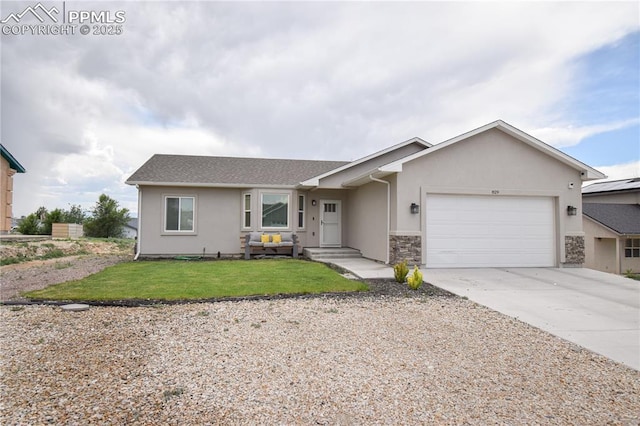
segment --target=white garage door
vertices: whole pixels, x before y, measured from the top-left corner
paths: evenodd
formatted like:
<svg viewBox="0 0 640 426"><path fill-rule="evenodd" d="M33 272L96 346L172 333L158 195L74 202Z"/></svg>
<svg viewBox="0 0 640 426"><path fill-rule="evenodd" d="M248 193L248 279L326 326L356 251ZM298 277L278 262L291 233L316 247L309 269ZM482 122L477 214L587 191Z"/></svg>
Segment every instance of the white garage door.
<svg viewBox="0 0 640 426"><path fill-rule="evenodd" d="M468 196L454 195L428 195L426 202L426 267L441 268L475 267L555 267L555 240L554 207L553 199L549 197Z"/></svg>

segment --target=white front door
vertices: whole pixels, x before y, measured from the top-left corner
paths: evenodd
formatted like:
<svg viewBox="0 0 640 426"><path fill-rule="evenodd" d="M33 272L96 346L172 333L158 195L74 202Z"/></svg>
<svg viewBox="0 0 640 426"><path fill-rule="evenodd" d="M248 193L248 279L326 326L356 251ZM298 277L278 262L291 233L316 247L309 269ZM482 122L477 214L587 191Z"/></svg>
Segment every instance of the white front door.
<svg viewBox="0 0 640 426"><path fill-rule="evenodd" d="M320 200L320 247L341 247L341 201L337 200Z"/></svg>

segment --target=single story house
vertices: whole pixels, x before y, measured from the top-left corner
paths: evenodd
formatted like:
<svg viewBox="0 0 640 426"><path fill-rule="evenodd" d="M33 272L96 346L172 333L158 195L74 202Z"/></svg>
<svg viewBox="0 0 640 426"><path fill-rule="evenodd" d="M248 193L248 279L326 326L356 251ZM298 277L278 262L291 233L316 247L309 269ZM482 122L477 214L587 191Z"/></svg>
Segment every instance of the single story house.
<svg viewBox="0 0 640 426"><path fill-rule="evenodd" d="M27 171L10 152L0 143L0 234L5 234L10 232L12 228L13 184L13 176L17 173L24 173Z"/></svg>
<svg viewBox="0 0 640 426"><path fill-rule="evenodd" d="M581 265L584 261L584 239L580 188L584 181L605 178L602 173L500 120L435 145L416 137L352 162L292 160L173 155L154 155L125 182L138 188L138 257L157 257L183 255L240 255L242 238L249 232L294 232L301 247L349 247L359 250L364 257L387 263L403 260L433 268L446 267L549 267Z"/></svg>
<svg viewBox="0 0 640 426"><path fill-rule="evenodd" d="M585 266L589 268L617 274L621 274L627 271L640 272L640 177L606 182L598 182L583 188L583 226L585 234Z"/></svg>
<svg viewBox="0 0 640 426"><path fill-rule="evenodd" d="M133 239L137 237L137 233L138 219L136 218L132 218L128 220L127 224L124 225L123 230L123 237L125 238L129 238Z"/></svg>

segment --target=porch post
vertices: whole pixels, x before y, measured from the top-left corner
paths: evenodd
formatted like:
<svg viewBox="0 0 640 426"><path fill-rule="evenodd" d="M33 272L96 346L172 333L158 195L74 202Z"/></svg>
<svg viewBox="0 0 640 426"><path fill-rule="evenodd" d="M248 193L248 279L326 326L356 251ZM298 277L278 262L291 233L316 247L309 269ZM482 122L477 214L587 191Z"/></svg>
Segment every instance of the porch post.
<svg viewBox="0 0 640 426"><path fill-rule="evenodd" d="M386 257L385 264L390 264L390 182L373 177L373 175L369 175L369 178L373 181L381 183L386 184L387 188L387 210L386 231Z"/></svg>

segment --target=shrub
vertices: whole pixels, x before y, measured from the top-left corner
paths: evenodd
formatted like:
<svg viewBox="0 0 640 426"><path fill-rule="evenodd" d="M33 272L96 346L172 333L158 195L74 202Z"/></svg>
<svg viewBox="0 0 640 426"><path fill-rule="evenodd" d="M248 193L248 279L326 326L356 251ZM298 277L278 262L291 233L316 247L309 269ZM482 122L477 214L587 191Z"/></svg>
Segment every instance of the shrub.
<svg viewBox="0 0 640 426"><path fill-rule="evenodd" d="M22 220L18 226L17 230L20 234L27 235L36 235L40 233L40 226L41 228L40 222L36 214L32 213Z"/></svg>
<svg viewBox="0 0 640 426"><path fill-rule="evenodd" d="M395 264L394 267L394 272L395 280L399 283L404 283L406 277L409 271L408 267L407 262L406 260L403 261Z"/></svg>
<svg viewBox="0 0 640 426"><path fill-rule="evenodd" d="M421 272L419 270L417 265L415 265L414 268L412 275L407 278L407 282L409 287L413 290L416 290L420 288L423 282L423 276Z"/></svg>

